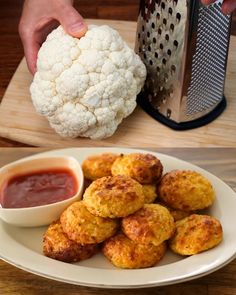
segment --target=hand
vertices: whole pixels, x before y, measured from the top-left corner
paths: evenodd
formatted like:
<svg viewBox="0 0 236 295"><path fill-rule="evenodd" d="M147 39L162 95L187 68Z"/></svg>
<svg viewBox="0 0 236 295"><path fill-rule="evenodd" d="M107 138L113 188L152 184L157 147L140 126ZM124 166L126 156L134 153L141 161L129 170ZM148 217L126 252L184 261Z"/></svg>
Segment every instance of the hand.
<svg viewBox="0 0 236 295"><path fill-rule="evenodd" d="M232 13L236 8L236 1L234 0L224 0L223 3L222 8L222 12L227 15L228 14ZM216 1L214 0L202 0L202 2L204 5L208 5L213 3Z"/></svg>
<svg viewBox="0 0 236 295"><path fill-rule="evenodd" d="M32 74L34 74L36 70L37 55L40 47L45 40L48 35L60 22L66 32L71 35L79 38L83 36L87 31L87 27L82 17L73 7L73 0L25 0L22 14L21 19L19 25L19 32L23 45L27 63L29 69Z"/></svg>

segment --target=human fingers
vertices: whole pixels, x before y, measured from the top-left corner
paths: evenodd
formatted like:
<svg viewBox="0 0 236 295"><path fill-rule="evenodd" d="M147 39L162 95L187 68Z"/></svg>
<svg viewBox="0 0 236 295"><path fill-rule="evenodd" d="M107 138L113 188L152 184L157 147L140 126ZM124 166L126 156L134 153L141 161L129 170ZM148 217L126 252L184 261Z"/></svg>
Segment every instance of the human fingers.
<svg viewBox="0 0 236 295"><path fill-rule="evenodd" d="M20 24L19 29L19 33L21 38L28 67L31 73L34 74L36 71L36 65L38 52L42 44L45 40L47 36L52 30L58 26L58 22L53 20L49 21L42 26L40 25L36 26L35 24L27 24L27 25L22 22Z"/></svg>
<svg viewBox="0 0 236 295"><path fill-rule="evenodd" d="M83 18L78 12L72 5L66 5L64 6L60 6L57 10L56 14L57 13L56 17L63 27L65 31L69 34L74 37L80 38L81 37L85 34L87 30L87 26L85 23Z"/></svg>
<svg viewBox="0 0 236 295"><path fill-rule="evenodd" d="M36 69L36 63L38 51L40 46L36 39L36 37L31 27L32 26L27 26L22 20L19 25L19 32L22 42L27 63L29 71L33 74L35 73Z"/></svg>
<svg viewBox="0 0 236 295"><path fill-rule="evenodd" d="M236 8L236 1L229 0L225 0L222 6L222 12L227 15L228 14L232 13Z"/></svg>
<svg viewBox="0 0 236 295"><path fill-rule="evenodd" d="M209 5L215 2L215 0L201 0L202 4L205 5Z"/></svg>
<svg viewBox="0 0 236 295"><path fill-rule="evenodd" d="M40 44L36 42L37 41L32 38L34 37L27 39L24 42L23 40L23 44L25 56L27 63L29 71L34 75L36 71L36 67L37 57L40 46Z"/></svg>

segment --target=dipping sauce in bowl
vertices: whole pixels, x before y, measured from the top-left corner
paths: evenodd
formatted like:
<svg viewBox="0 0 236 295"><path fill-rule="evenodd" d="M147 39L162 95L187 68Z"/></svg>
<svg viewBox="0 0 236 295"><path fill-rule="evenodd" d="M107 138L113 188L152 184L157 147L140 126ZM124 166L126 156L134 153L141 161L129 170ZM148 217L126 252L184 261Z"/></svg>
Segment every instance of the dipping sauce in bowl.
<svg viewBox="0 0 236 295"><path fill-rule="evenodd" d="M72 171L68 169L58 169L56 170L40 171L29 174L23 175L17 175L7 181L3 187L0 192L0 196L1 204L2 208L23 208L32 207L51 204L65 200L75 195L78 189L78 184L76 179Z"/></svg>
<svg viewBox="0 0 236 295"><path fill-rule="evenodd" d="M0 168L0 218L4 221L12 225L17 226L30 227L47 225L58 219L63 211L74 202L80 200L82 197L84 185L84 178L81 166L75 157L40 154L35 156L19 160Z"/></svg>

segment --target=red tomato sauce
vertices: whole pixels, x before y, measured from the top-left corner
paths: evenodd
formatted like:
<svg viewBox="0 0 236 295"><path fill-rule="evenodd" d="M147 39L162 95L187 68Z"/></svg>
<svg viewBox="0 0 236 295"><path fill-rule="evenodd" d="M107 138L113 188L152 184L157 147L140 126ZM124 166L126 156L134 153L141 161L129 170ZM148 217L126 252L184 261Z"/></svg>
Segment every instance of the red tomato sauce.
<svg viewBox="0 0 236 295"><path fill-rule="evenodd" d="M4 208L20 208L33 207L37 206L50 204L65 200L75 195L78 189L78 184L76 179L72 171L68 169L63 169L59 170L40 171L30 174L16 176L10 179L9 180L0 191L0 196L1 206Z"/></svg>

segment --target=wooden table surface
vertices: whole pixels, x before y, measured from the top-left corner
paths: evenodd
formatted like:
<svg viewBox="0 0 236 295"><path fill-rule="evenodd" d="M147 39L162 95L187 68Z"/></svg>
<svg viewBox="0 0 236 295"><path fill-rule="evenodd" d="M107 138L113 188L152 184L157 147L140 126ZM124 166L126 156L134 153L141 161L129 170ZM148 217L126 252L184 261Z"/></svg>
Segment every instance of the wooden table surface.
<svg viewBox="0 0 236 295"><path fill-rule="evenodd" d="M173 130L155 120L146 113L138 106L132 114L125 119L118 127L116 131L112 136L102 140L94 140L79 137L74 139L61 137L52 129L46 118L37 114L33 105L30 94L29 89L32 80L32 76L28 71L25 59L23 59L16 71L7 89L0 106L0 136L27 144L42 147L89 146L124 146L134 147L138 146L147 147L236 147L236 102L235 98L236 94L236 57L235 53L236 49L236 37L232 36L230 43L225 90L225 95L227 99L227 108L218 118L209 124L192 130L178 131ZM109 20L86 19L87 24L106 24L116 29L131 48L134 48L136 29L136 22L119 21ZM219 141L219 133L222 137Z"/></svg>
<svg viewBox="0 0 236 295"><path fill-rule="evenodd" d="M17 29L20 17L23 0L1 0L0 3L0 103L9 82L23 56L23 50ZM113 19L134 21L137 19L139 0L93 0L92 5L86 0L74 0L75 6L85 18ZM6 139L0 138L0 146L24 146L24 144ZM234 14L232 29L232 34L236 34L236 14Z"/></svg>
<svg viewBox="0 0 236 295"><path fill-rule="evenodd" d="M139 295L143 294L147 295L151 294L162 295L213 295L236 295L236 259L224 267L211 274L196 280L170 286L154 288L133 290L110 290L90 288L71 285L46 279L26 272L8 264L4 261L0 261L0 294L5 295L9 294L16 295L32 295L36 294L51 295L55 294L58 295L70 294L91 295L97 294L110 295ZM236 191L236 176L235 172L236 162L236 148L207 148L209 149L195 148L175 149L159 148L158 152L168 154L193 163L198 165L219 177L228 184ZM15 149L5 148L0 148L0 167L14 160L46 150L41 148L19 148Z"/></svg>

